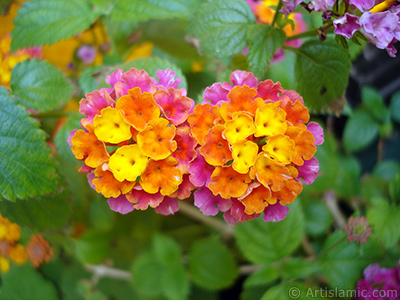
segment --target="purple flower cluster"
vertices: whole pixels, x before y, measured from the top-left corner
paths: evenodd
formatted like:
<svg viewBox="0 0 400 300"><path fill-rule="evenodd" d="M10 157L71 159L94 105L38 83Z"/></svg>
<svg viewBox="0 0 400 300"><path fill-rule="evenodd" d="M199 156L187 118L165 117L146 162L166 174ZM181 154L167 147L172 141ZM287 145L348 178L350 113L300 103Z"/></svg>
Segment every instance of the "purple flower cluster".
<svg viewBox="0 0 400 300"><path fill-rule="evenodd" d="M381 267L377 264L372 264L367 267L364 271L364 279L358 280L356 291L358 300L392 300L399 299L400 295L400 267L388 268Z"/></svg>

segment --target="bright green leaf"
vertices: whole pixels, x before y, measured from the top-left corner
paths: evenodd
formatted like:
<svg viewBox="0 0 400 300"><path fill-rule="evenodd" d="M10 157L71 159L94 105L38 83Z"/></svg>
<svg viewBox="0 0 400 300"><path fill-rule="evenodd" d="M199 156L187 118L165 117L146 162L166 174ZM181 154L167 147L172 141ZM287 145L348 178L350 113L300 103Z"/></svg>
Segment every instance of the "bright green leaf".
<svg viewBox="0 0 400 300"><path fill-rule="evenodd" d="M261 269L254 272L249 275L246 279L244 283L244 287L248 287L247 288L256 286L260 286L264 285L269 284L279 278L279 274L277 269L275 266L271 265L266 265L261 267Z"/></svg>
<svg viewBox="0 0 400 300"><path fill-rule="evenodd" d="M304 100L308 107L318 110L329 105L334 100L342 96L346 88L351 64L348 53L339 45L334 42L329 40L322 42L316 40L312 40L305 43L299 48L291 48L297 55L295 66L296 91L303 96Z"/></svg>
<svg viewBox="0 0 400 300"><path fill-rule="evenodd" d="M12 33L12 40L11 47L12 51L22 48L52 44L63 39L69 38L83 31L91 26L95 21L97 16L89 0L32 0L24 3L24 5L18 12L18 16L14 20L15 27Z"/></svg>
<svg viewBox="0 0 400 300"><path fill-rule="evenodd" d="M78 162L71 150L71 146L68 144L67 140L72 130L79 129L80 127L80 121L83 116L78 113L70 115L67 121L61 128L58 132L54 140L55 144L57 150L59 155L66 161L72 164L77 164Z"/></svg>
<svg viewBox="0 0 400 300"><path fill-rule="evenodd" d="M45 61L35 60L26 60L22 63L18 63L12 70L11 81L10 85L13 93L26 108L28 108L39 111L46 111L59 108L63 101L70 99L73 88L64 74L54 66Z"/></svg>
<svg viewBox="0 0 400 300"><path fill-rule="evenodd" d="M245 257L254 263L266 264L278 261L291 253L300 245L304 227L304 216L298 201L296 201L290 205L289 204L290 210L285 219L279 222L264 222L262 218L258 218L252 221L239 224L235 227L235 235L238 245Z"/></svg>
<svg viewBox="0 0 400 300"><path fill-rule="evenodd" d="M387 109L384 104L382 96L380 95L378 91L370 87L363 87L361 92L362 92L361 96L364 104L368 112L378 121L384 121L387 113Z"/></svg>
<svg viewBox="0 0 400 300"><path fill-rule="evenodd" d="M309 261L299 258L290 258L290 259L283 262L281 266L280 272L281 272L283 278L287 280L298 279L303 279L308 276L314 274L319 271L319 266L315 262Z"/></svg>
<svg viewBox="0 0 400 300"><path fill-rule="evenodd" d="M369 145L378 137L379 131L379 126L377 122L367 113L361 110L356 110L350 117L345 126L343 137L343 144L345 149L350 152L355 152L363 149Z"/></svg>
<svg viewBox="0 0 400 300"><path fill-rule="evenodd" d="M397 92L392 96L390 104L390 111L393 119L399 123L400 123L400 92Z"/></svg>
<svg viewBox="0 0 400 300"><path fill-rule="evenodd" d="M39 129L39 123L30 117L23 107L16 105L14 99L9 95L9 91L0 86L0 193L0 197L13 201L17 198L24 199L54 192L57 188L57 184L54 161L50 156L50 150L45 141L45 133Z"/></svg>
<svg viewBox="0 0 400 300"><path fill-rule="evenodd" d="M1 299L4 300L30 300L34 299L47 300L58 300L58 294L54 285L49 281L43 278L40 273L28 264L21 266L17 266L13 265L8 273L2 274Z"/></svg>
<svg viewBox="0 0 400 300"><path fill-rule="evenodd" d="M260 24L254 24L249 27L248 32L249 46L248 55L249 65L251 70L255 75L257 77L263 77L270 64L270 61L274 55L277 50L283 46L286 37L285 32L281 29L273 27L268 25Z"/></svg>
<svg viewBox="0 0 400 300"><path fill-rule="evenodd" d="M271 287L263 296L260 300L292 300L294 299L305 300L310 298L315 299L321 299L319 295L318 296L318 291L315 294L313 291L314 289L312 287L308 287L301 283L297 282L293 282L291 283L284 283ZM318 290L317 288L314 290Z"/></svg>
<svg viewBox="0 0 400 300"><path fill-rule="evenodd" d="M96 67L91 67L83 71L81 76L79 79L79 85L83 93L84 94L93 92L95 90L99 89L98 85L94 77L95 77L102 67L100 66L94 66Z"/></svg>
<svg viewBox="0 0 400 300"><path fill-rule="evenodd" d="M373 203L373 207L368 210L367 215L367 219L371 225L372 229L375 234L384 245L387 248L393 247L400 239L400 208L396 206L391 205L384 199L374 199Z"/></svg>
<svg viewBox="0 0 400 300"><path fill-rule="evenodd" d="M42 230L54 228L59 228L64 226L67 224L72 213L72 205L69 200L68 193L65 191L61 193L53 195L45 196L38 198L34 198L27 200L18 200L14 203L7 201L0 201L0 207L1 213L12 221L17 223L22 226L32 227L38 230Z"/></svg>
<svg viewBox="0 0 400 300"><path fill-rule="evenodd" d="M188 29L189 33L199 38L201 51L206 55L218 57L224 57L234 55L242 52L246 45L246 38L249 25L255 23L255 18L248 4L242 0L233 0L229 1L221 0L216 0L204 4L200 7L191 21Z"/></svg>
<svg viewBox="0 0 400 300"><path fill-rule="evenodd" d="M194 283L209 290L215 290L225 288L232 285L238 274L238 270L232 254L226 246L216 239L210 238L196 242L190 251L189 270Z"/></svg>
<svg viewBox="0 0 400 300"><path fill-rule="evenodd" d="M199 3L197 0L119 0L115 5L111 13L111 17L113 20L122 21L129 20L137 22L141 22L149 20L157 19L186 18L190 16L195 10Z"/></svg>
<svg viewBox="0 0 400 300"><path fill-rule="evenodd" d="M179 264L182 255L181 251L180 246L176 241L169 237L160 234L156 234L153 240L153 247L155 254L156 258L162 263L166 265L171 264Z"/></svg>
<svg viewBox="0 0 400 300"><path fill-rule="evenodd" d="M182 264L171 264L166 268L164 270L162 280L163 293L164 293L167 299L172 300L183 300L188 299L190 289L190 285L189 281L188 276L185 269Z"/></svg>

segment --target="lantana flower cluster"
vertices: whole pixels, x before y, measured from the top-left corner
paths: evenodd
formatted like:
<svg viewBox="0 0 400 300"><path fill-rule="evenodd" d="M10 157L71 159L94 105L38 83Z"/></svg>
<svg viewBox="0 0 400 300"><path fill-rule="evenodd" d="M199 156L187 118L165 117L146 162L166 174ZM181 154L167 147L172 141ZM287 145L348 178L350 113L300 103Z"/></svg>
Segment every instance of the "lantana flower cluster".
<svg viewBox="0 0 400 300"><path fill-rule="evenodd" d="M352 38L355 33L359 31L372 43L379 49L386 49L388 53L391 57L395 57L397 51L394 45L400 38L400 8L397 0L369 0L365 1L355 0L343 0L345 7L345 13L337 17L333 20L334 30L336 34L341 35L348 39ZM301 4L309 9L322 12L324 20L329 20L335 15L332 9L340 1L334 0L314 0L307 3L301 0L283 0L283 4L282 13L287 14L293 11L295 7Z"/></svg>
<svg viewBox="0 0 400 300"><path fill-rule="evenodd" d="M323 130L316 122L309 122L310 116L301 96L293 91L284 90L280 85L269 80L259 82L252 73L241 71L234 71L230 78L231 84L227 82L214 84L205 90L202 103L197 105L188 119L193 135L199 144L197 158L189 165L190 180L199 189L194 193L195 203L205 215L213 215L220 211L224 212L224 218L228 223L233 224L256 218L263 212L265 221L281 221L290 209L285 205L293 202L303 189L303 183L311 184L317 176L319 168L317 159L313 157L316 151L316 145L323 143Z"/></svg>
<svg viewBox="0 0 400 300"><path fill-rule="evenodd" d="M323 142L323 129L315 122L309 122L310 116L301 96L293 91L284 90L280 85L269 80L261 82L251 73L243 71L232 72L231 83L216 83L205 90L202 103L195 106L194 101L186 96L186 90L178 89L181 80L170 70L160 70L156 73L158 80L149 76L146 72L132 68L128 71L117 70L105 79L111 87L90 93L80 102L80 112L86 116L81 121L82 129L71 132L69 141L76 158L84 162L81 172L87 172L89 181L93 188L107 198L111 209L125 214L135 209L147 209L150 205L157 213L172 214L180 208L176 199L188 199L194 190L195 203L205 215L216 215L219 211L224 212L225 221L232 224L256 218L263 212L265 221L281 221L289 209L286 204L292 203L302 190L303 182L310 185L315 179L319 171L318 161L314 157L316 146Z"/></svg>
<svg viewBox="0 0 400 300"><path fill-rule="evenodd" d="M152 206L158 213L171 214L179 209L176 198L183 199L189 196L193 187L188 180L187 170L189 162L195 158L196 141L191 135L186 120L194 105L194 101L186 96L186 90L177 88L181 82L170 69L156 72L158 80L149 76L145 71L132 68L126 72L118 69L105 79L111 88L89 93L80 103L80 112L86 116L81 121L82 129L72 132L70 140L72 151L77 159L84 161L81 172L88 172L89 183L108 200L111 209L125 214L135 209L145 209Z"/></svg>

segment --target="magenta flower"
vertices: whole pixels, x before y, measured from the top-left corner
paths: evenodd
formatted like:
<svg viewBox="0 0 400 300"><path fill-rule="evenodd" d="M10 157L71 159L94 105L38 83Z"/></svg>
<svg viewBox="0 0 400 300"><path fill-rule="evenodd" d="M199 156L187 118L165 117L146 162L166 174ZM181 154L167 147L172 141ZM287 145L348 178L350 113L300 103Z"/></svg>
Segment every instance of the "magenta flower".
<svg viewBox="0 0 400 300"><path fill-rule="evenodd" d="M313 135L313 136L315 139L314 145L321 145L324 141L324 133L322 128L318 123L314 122L309 122L307 125L307 130L309 130Z"/></svg>
<svg viewBox="0 0 400 300"><path fill-rule="evenodd" d="M350 39L356 31L360 29L361 27L358 20L359 18L346 12L345 15L339 18L334 20L333 23L335 27L334 33L345 37L348 39Z"/></svg>
<svg viewBox="0 0 400 300"><path fill-rule="evenodd" d="M218 214L219 211L224 212L230 209L231 205L231 201L225 199L218 195L216 196L207 188L201 188L194 193L194 205L197 206L204 215L210 215L214 216Z"/></svg>
<svg viewBox="0 0 400 300"><path fill-rule="evenodd" d="M79 112L87 116L81 120L81 124L84 128L88 124L93 124L93 119L96 115L100 115L102 109L108 107L115 107L115 101L105 92L103 96L100 91L96 91L86 94L86 98L81 99L80 104Z"/></svg>
<svg viewBox="0 0 400 300"><path fill-rule="evenodd" d="M299 173L298 178L296 179L302 178L304 182L304 183L308 185L313 183L317 177L318 176L319 168L319 164L318 160L314 157L308 161L304 161L304 163L302 166L298 166L297 169Z"/></svg>
<svg viewBox="0 0 400 300"><path fill-rule="evenodd" d="M96 48L92 46L86 45L82 45L77 51L77 55L85 64L89 64L93 62L96 56L97 52Z"/></svg>
<svg viewBox="0 0 400 300"><path fill-rule="evenodd" d="M107 201L109 205L111 210L118 212L122 214L126 214L134 210L133 204L127 200L126 196L124 195L120 195L119 197L115 198L111 198L107 199Z"/></svg>
<svg viewBox="0 0 400 300"><path fill-rule="evenodd" d="M336 0L314 0L309 4L310 8L316 11L320 11L325 12L328 10L328 7L333 7L336 2Z"/></svg>
<svg viewBox="0 0 400 300"><path fill-rule="evenodd" d="M202 155L200 154L198 148L197 151L197 156L191 163L188 167L188 171L190 174L189 178L192 183L197 187L201 187L205 185L206 185L207 187L211 180L211 175L213 172L215 168L207 163Z"/></svg>
<svg viewBox="0 0 400 300"><path fill-rule="evenodd" d="M167 215L174 214L179 210L179 206L178 202L175 198L165 197L161 204L155 208L155 211L160 214Z"/></svg>
<svg viewBox="0 0 400 300"><path fill-rule="evenodd" d="M303 2L303 0L283 0L283 5L281 10L279 11L282 13L287 17L288 15L294 11L295 7L299 5L299 4Z"/></svg>
<svg viewBox="0 0 400 300"><path fill-rule="evenodd" d="M266 222L279 222L283 220L286 216L289 210L289 206L284 206L279 203L277 203L273 205L269 205L264 209L264 213L263 220Z"/></svg>

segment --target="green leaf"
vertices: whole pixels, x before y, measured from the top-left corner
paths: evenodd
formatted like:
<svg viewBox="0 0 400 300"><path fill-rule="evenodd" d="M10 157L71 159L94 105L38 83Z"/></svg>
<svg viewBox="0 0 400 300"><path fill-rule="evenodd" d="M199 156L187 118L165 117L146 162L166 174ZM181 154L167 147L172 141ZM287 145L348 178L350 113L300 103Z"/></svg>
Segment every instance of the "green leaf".
<svg viewBox="0 0 400 300"><path fill-rule="evenodd" d="M109 233L103 231L93 230L88 230L81 236L75 242L75 251L76 255L83 263L96 264L100 263L106 258L109 253L111 249L111 237Z"/></svg>
<svg viewBox="0 0 400 300"><path fill-rule="evenodd" d="M299 48L291 48L297 55L295 66L296 91L303 96L306 105L313 109L318 110L327 106L334 100L342 96L347 85L351 62L348 53L339 45L334 42L329 40L322 42L316 40L312 40L305 43Z"/></svg>
<svg viewBox="0 0 400 300"><path fill-rule="evenodd" d="M356 110L350 117L345 126L343 136L343 144L345 149L350 152L355 152L363 149L369 145L378 137L379 131L379 126L377 122L367 113L361 110Z"/></svg>
<svg viewBox="0 0 400 300"><path fill-rule="evenodd" d="M373 170L373 175L377 176L387 181L388 181L392 180L394 176L396 176L400 171L400 163L395 160L385 160L375 166Z"/></svg>
<svg viewBox="0 0 400 300"><path fill-rule="evenodd" d="M315 273L319 271L319 265L314 262L310 261L307 261L300 258L290 258L290 259L283 262L281 266L280 272L281 272L283 278L287 280L298 279L302 279Z"/></svg>
<svg viewBox="0 0 400 300"><path fill-rule="evenodd" d="M325 234L331 225L332 223L332 219L331 215L326 206L322 203L320 199L311 199L308 201L303 202L304 213L305 217L305 232L313 236L319 236Z"/></svg>
<svg viewBox="0 0 400 300"><path fill-rule="evenodd" d="M80 113L71 114L65 124L61 127L56 136L54 140L55 145L59 155L66 161L72 164L77 164L78 162L71 150L71 146L68 144L67 140L72 130L80 128L80 121L83 117Z"/></svg>
<svg viewBox="0 0 400 300"><path fill-rule="evenodd" d="M366 108L370 115L374 117L377 121L384 121L387 113L387 109L384 104L382 96L380 95L378 91L370 87L363 87L361 93L362 91L362 100Z"/></svg>
<svg viewBox="0 0 400 300"><path fill-rule="evenodd" d="M114 20L110 18L104 18L104 24L106 27L107 34L108 34L113 52L122 57L125 55L128 50L132 47L132 43L129 40L130 35L137 29L138 23L134 21L130 20L124 20L120 21Z"/></svg>
<svg viewBox="0 0 400 300"><path fill-rule="evenodd" d="M98 85L94 77L98 74L98 72L103 68L100 66L94 66L96 67L91 67L83 71L81 76L79 79L79 85L83 93L84 94L92 92L97 89L99 89Z"/></svg>
<svg viewBox="0 0 400 300"><path fill-rule="evenodd" d="M282 29L267 25L261 24L254 24L249 27L248 33L249 45L248 56L249 64L250 68L256 77L263 77L270 64L270 61L274 55L277 50L283 46L286 37L285 33Z"/></svg>
<svg viewBox="0 0 400 300"><path fill-rule="evenodd" d="M366 266L377 261L382 257L383 253L382 248L370 240L365 244L361 246L355 243L351 243L347 241L347 234L343 231L337 231L328 237L324 246L323 250L327 251L319 257L318 262L324 274L332 287L336 287L339 289L354 289L356 283L362 276L362 272Z"/></svg>
<svg viewBox="0 0 400 300"><path fill-rule="evenodd" d="M163 292L168 300L183 300L188 299L190 289L190 285L186 271L182 264L169 264L167 268L164 269L163 274L162 281L161 283L163 288Z"/></svg>
<svg viewBox="0 0 400 300"><path fill-rule="evenodd" d="M153 19L187 18L192 15L192 14L199 4L198 0L119 0L115 5L111 13L111 19L119 21L131 20L137 22L141 22Z"/></svg>
<svg viewBox="0 0 400 300"><path fill-rule="evenodd" d="M292 300L294 299L305 300L310 298L315 299L321 299L317 293L313 293L313 288L305 286L304 284L297 282L291 283L282 283L271 288L264 294L261 300ZM321 289L314 289L318 291Z"/></svg>
<svg viewBox="0 0 400 300"><path fill-rule="evenodd" d="M21 266L12 266L9 272L5 274L2 274L1 299L4 300L30 300L34 299L47 300L59 300L57 290L51 282L43 278L38 271L34 269L28 264Z"/></svg>
<svg viewBox="0 0 400 300"><path fill-rule="evenodd" d="M182 255L180 245L173 239L169 237L160 234L154 235L153 243L153 247L156 257L161 263L166 265L171 264L179 264Z"/></svg>
<svg viewBox="0 0 400 300"><path fill-rule="evenodd" d="M91 222L94 226L95 227L101 230L108 230L112 228L116 216L110 208L107 202L102 198L97 201L94 201L91 203L89 215Z"/></svg>
<svg viewBox="0 0 400 300"><path fill-rule="evenodd" d="M39 129L39 123L30 117L28 113L20 106L15 104L14 100L9 94L7 89L0 87L0 193L0 197L13 201L17 198L24 199L54 192L57 188L57 181L54 162L50 155L50 150L45 141L45 133Z"/></svg>
<svg viewBox="0 0 400 300"><path fill-rule="evenodd" d="M390 104L390 110L392 118L399 123L400 123L400 92L397 92L392 96Z"/></svg>
<svg viewBox="0 0 400 300"><path fill-rule="evenodd" d="M400 237L400 208L396 206L391 205L384 199L374 199L373 203L373 207L368 210L367 215L367 219L371 225L373 231L386 248L392 247L399 241Z"/></svg>
<svg viewBox="0 0 400 300"><path fill-rule="evenodd" d="M232 285L238 274L238 270L232 254L226 246L216 239L208 238L195 243L191 249L189 255L190 255L189 268L193 282L200 286L210 290L215 290L225 288Z"/></svg>
<svg viewBox="0 0 400 300"><path fill-rule="evenodd" d="M246 38L249 25L255 23L255 18L248 4L242 0L233 0L229 1L221 0L216 0L204 4L200 7L192 19L188 28L189 33L199 38L200 42L200 48L205 55L219 57L224 57L234 55L242 52L246 45Z"/></svg>
<svg viewBox="0 0 400 300"><path fill-rule="evenodd" d="M366 200L371 203L372 202L374 198L383 198L387 197L386 191L388 186L387 182L383 179L375 175L370 175L372 176L364 176L362 179L361 188L361 192L362 198Z"/></svg>
<svg viewBox="0 0 400 300"><path fill-rule="evenodd" d="M261 269L254 272L249 275L246 279L244 283L244 287L248 288L256 286L260 286L265 285L271 283L280 277L277 269L275 266L271 265L266 265L261 267Z"/></svg>
<svg viewBox="0 0 400 300"><path fill-rule="evenodd" d="M52 44L63 39L69 38L83 31L91 26L97 18L96 12L92 8L91 4L89 0L32 0L24 3L23 7L18 11L18 15L14 20L15 27L12 33L11 51L14 51L18 49L35 46L40 46Z"/></svg>
<svg viewBox="0 0 400 300"><path fill-rule="evenodd" d="M63 191L62 193L54 195L40 197L27 200L18 200L14 203L7 201L0 201L0 209L3 215L10 219L12 221L20 225L34 228L37 230L42 230L54 228L59 228L63 227L67 224L72 213L72 209L67 192Z"/></svg>
<svg viewBox="0 0 400 300"><path fill-rule="evenodd" d="M295 201L293 204L289 205L290 210L285 219L279 222L264 222L262 218L258 218L252 221L239 224L235 227L235 235L238 245L245 257L254 263L266 264L278 261L291 253L300 245L304 227L304 217L299 202Z"/></svg>
<svg viewBox="0 0 400 300"><path fill-rule="evenodd" d="M161 283L163 276L163 265L157 260L154 259L154 255L155 255L153 251L146 251L137 257L132 266L131 273L132 271L132 283L138 292L143 295L149 297L154 297L162 294L163 287Z"/></svg>
<svg viewBox="0 0 400 300"><path fill-rule="evenodd" d="M335 183L335 191L338 196L347 197L358 195L360 191L360 180L361 168L359 163L357 159L353 157L348 156L344 156L339 158L339 163L337 166L339 171L338 174L337 179Z"/></svg>
<svg viewBox="0 0 400 300"><path fill-rule="evenodd" d="M45 61L41 61L37 59L31 60L28 59L23 62L16 65L12 71L10 86L14 95L18 97L20 103L28 108L39 111L46 111L59 108L63 101L69 99L73 90L73 86L69 82L62 72L54 66Z"/></svg>
<svg viewBox="0 0 400 300"><path fill-rule="evenodd" d="M400 173L398 173L389 183L389 191L390 199L395 202L400 203Z"/></svg>

